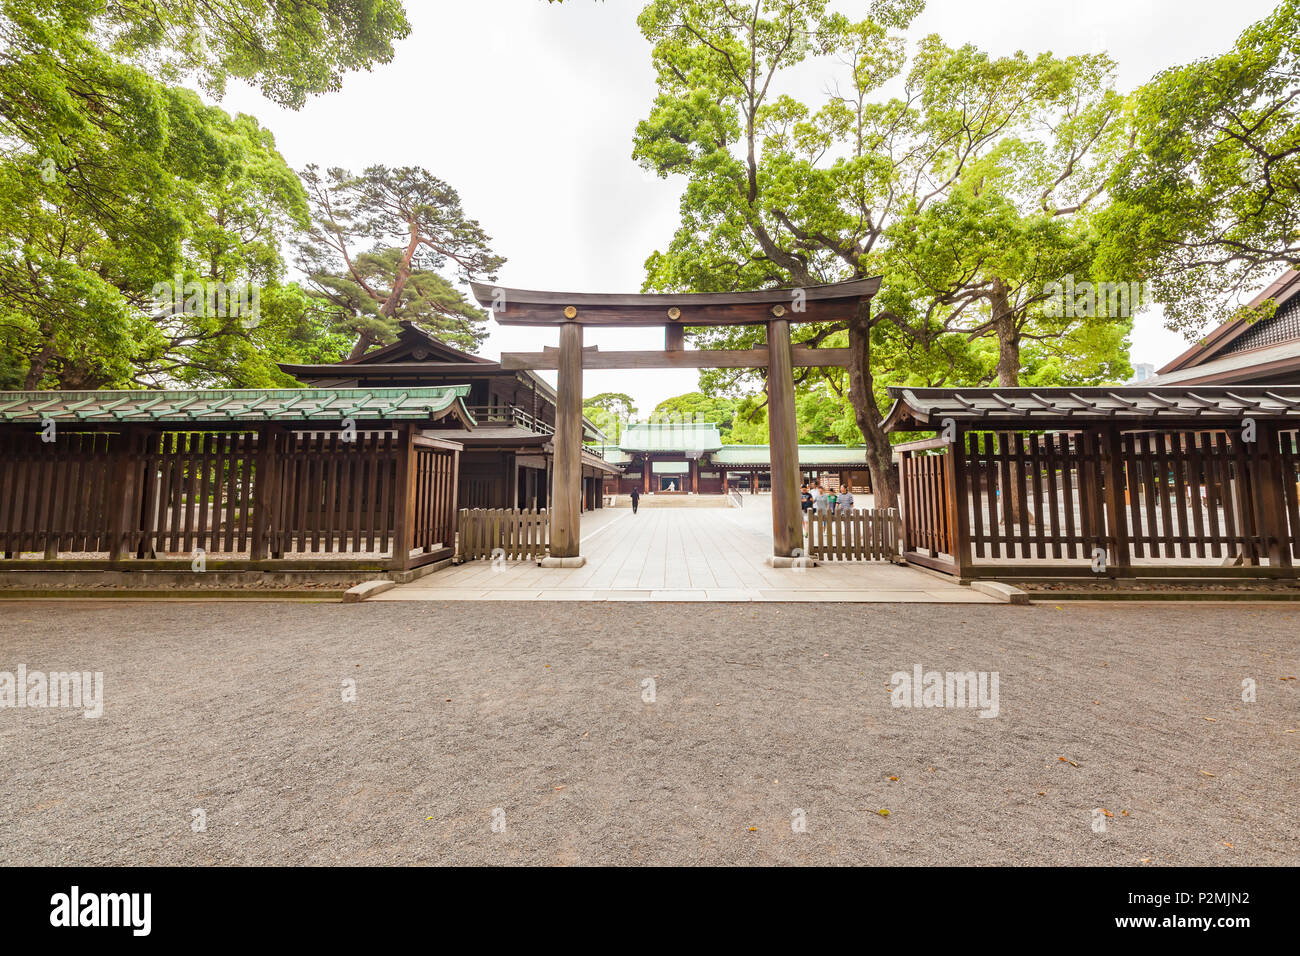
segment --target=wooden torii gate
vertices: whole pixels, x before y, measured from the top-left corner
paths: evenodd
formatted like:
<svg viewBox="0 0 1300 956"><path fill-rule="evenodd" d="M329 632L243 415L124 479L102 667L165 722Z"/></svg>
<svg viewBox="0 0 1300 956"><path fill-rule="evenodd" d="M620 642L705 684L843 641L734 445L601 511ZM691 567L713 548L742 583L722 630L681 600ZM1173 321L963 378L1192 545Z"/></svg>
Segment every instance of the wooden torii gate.
<svg viewBox="0 0 1300 956"><path fill-rule="evenodd" d="M732 293L648 294L619 295L518 290L482 283L471 283L476 299L502 325L558 327L559 348L547 347L540 353L502 353L501 366L507 369L556 370L558 375L550 554L542 566L575 567L585 563L580 554L582 376L585 369L700 368L767 368L773 508L773 565L789 564L803 543L799 496L798 450L793 368L848 366L850 349L791 347L791 322L848 322L880 286L879 276L846 282L801 288ZM685 327L759 325L767 327L767 345L747 350L685 350ZM596 347L583 347L583 326L610 328L664 326L665 350L600 352Z"/></svg>

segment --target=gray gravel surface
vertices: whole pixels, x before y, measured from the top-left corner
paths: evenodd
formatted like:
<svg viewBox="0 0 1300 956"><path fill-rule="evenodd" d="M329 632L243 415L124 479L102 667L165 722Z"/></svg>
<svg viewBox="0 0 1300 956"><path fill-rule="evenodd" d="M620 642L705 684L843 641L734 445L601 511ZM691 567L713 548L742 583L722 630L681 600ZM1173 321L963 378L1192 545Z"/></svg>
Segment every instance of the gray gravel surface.
<svg viewBox="0 0 1300 956"><path fill-rule="evenodd" d="M0 605L0 668L103 671L106 709L99 720L68 710L0 709L0 862L7 864L595 864L1197 864L1294 864L1299 861L1300 680L1298 611L1276 606L1061 605L1057 606L441 603L339 605L86 602ZM917 664L928 670L999 672L1000 713L891 707L889 676ZM1257 681L1257 702L1240 699L1245 678ZM1104 832L1093 832L1097 808L1111 812ZM206 832L193 832L193 809L205 811ZM804 810L806 833L792 832L794 810ZM655 681L655 703L643 702L645 679ZM356 681L356 702L342 700L346 680ZM504 811L504 833L491 829L496 809Z"/></svg>

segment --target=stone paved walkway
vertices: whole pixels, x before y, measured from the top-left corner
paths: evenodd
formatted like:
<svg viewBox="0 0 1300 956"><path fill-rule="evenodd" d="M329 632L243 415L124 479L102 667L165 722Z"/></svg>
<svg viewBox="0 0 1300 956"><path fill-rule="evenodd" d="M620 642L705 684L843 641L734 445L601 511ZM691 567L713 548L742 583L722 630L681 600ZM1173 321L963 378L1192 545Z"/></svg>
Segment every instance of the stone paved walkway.
<svg viewBox="0 0 1300 956"><path fill-rule="evenodd" d="M771 550L770 498L762 495L739 509L643 509L635 516L629 509L602 509L584 516L582 550L587 565L576 569L540 569L532 561L495 566L480 560L438 572L379 595L372 600L785 601L812 601L996 603L994 599L923 570L884 563L833 562L806 569L772 569L764 563Z"/></svg>

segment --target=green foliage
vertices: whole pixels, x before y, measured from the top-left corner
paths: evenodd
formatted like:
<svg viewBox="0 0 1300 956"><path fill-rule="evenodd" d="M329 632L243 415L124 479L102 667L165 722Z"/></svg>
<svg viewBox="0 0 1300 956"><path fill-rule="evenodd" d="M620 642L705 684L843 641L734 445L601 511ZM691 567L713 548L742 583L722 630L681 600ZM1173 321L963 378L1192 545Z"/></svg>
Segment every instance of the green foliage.
<svg viewBox="0 0 1300 956"><path fill-rule="evenodd" d="M698 391L666 399L657 405L654 411L655 418L670 418L675 416L679 421L685 421L717 424L725 442L735 416L737 403L733 400L724 396L710 396Z"/></svg>
<svg viewBox="0 0 1300 956"><path fill-rule="evenodd" d="M1022 371L1020 343L1076 336L1081 342L1123 344L1071 320L1049 321L1043 285L1071 273L1081 280L1092 277L1097 238L1090 217L1119 141L1122 100L1111 88L1112 66L1104 56L1014 55L996 59L969 46L951 49L933 35L922 40L909 64L901 38L889 32L908 24L922 4L873 4L871 18L855 22L812 0L750 4L654 0L638 21L654 45L659 94L635 135L634 156L662 176L685 175L680 226L668 248L647 259L647 289L710 291L813 284L881 273L885 282L872 321L893 324L902 340L871 334L871 373L959 381L988 381L990 373L1013 385ZM821 54L837 56L844 64L825 100L809 104L775 92L785 72ZM761 328L694 330L702 347L745 348L761 342ZM706 392L744 387L745 373L720 372L701 377ZM800 325L796 339L829 345L837 329ZM985 336L997 338L1001 362L988 369L976 342ZM881 99L884 86L901 77L905 95ZM880 410L859 408L859 421Z"/></svg>
<svg viewBox="0 0 1300 956"><path fill-rule="evenodd" d="M624 424L635 417L637 412L633 399L625 393L604 392L583 401L583 414L616 444L621 440Z"/></svg>
<svg viewBox="0 0 1300 956"><path fill-rule="evenodd" d="M730 431L724 438L724 442L730 444L767 444L769 440L769 431L765 396L752 394L744 397L737 403L736 412Z"/></svg>
<svg viewBox="0 0 1300 956"><path fill-rule="evenodd" d="M1300 266L1300 1L1283 0L1270 16L1246 29L1228 53L1164 71L1135 93L1127 119L1133 143L1111 178L1114 203L1104 218L1103 265L1117 275L1133 270L1151 281L1170 326L1194 334L1209 320L1225 319L1232 305L1282 269Z"/></svg>
<svg viewBox="0 0 1300 956"><path fill-rule="evenodd" d="M0 168L0 341L25 360L24 385L75 388L266 383L283 384L289 381L274 368L268 344L283 335L285 315L277 294L284 272L280 246L308 221L305 195L297 178L276 150L273 138L250 117L207 106L191 91L162 87L143 74L122 71L147 109L127 115L126 123L148 123L152 134L140 142L128 131L72 126L87 140L85 152L72 152L61 163L20 148ZM265 309L257 315L238 312L207 290L243 290L247 304L255 288ZM101 207L110 189L114 201Z"/></svg>
<svg viewBox="0 0 1300 956"><path fill-rule="evenodd" d="M57 4L35 3L61 12L73 7L105 36L110 49L121 56L153 62L163 80L174 83L194 75L207 92L220 97L231 78L254 82L271 101L296 110L305 103L307 96L339 90L344 73L391 61L394 41L407 37L410 30L402 4L396 0L318 0L309 4L294 0L118 0L106 3L89 0L58 0Z"/></svg>
<svg viewBox="0 0 1300 956"><path fill-rule="evenodd" d="M83 0L0 0L0 346L6 358L0 370L3 381L31 387L124 387L169 384L289 384L271 358L339 346L322 325L320 311L295 287L284 285L280 249L293 233L307 227L307 208L301 184L254 119L205 106L193 92L166 85L184 75L195 75L214 93L232 76L251 80L280 103L299 106L306 95L336 88L342 71L388 59L392 40L408 32L400 5L387 0L352 0L305 5L283 0L235 0L102 3ZM227 287L260 292L258 313L229 311L220 298ZM213 293L188 296L190 287Z"/></svg>
<svg viewBox="0 0 1300 956"><path fill-rule="evenodd" d="M807 444L843 444L858 445L862 443L861 434L857 426L851 404L843 392L835 390L828 381L820 380L807 388L799 390L796 396L796 413L799 442Z"/></svg>

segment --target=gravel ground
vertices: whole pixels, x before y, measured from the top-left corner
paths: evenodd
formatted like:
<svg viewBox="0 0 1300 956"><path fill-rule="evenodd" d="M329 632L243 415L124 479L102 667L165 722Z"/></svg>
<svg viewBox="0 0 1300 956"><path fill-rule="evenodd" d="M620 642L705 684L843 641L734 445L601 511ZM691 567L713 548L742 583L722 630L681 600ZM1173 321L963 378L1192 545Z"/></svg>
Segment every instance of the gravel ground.
<svg viewBox="0 0 1300 956"><path fill-rule="evenodd" d="M416 863L645 864L1296 864L1300 746L1298 610L1268 606L1044 605L1040 606L656 604L378 604L344 605L62 602L5 604L0 619L0 668L103 671L106 709L98 720L64 709L0 709L0 862L7 864L256 864ZM923 668L999 672L1000 716L985 720L970 710L891 707L890 674ZM1243 678L1257 680L1258 702L1241 702ZM1094 808L1109 810L1105 832L1093 832ZM191 810L206 813L206 832L193 832ZM806 832L792 832L794 810L805 811ZM655 680L656 701L643 702L644 679ZM357 701L344 703L341 688L355 679ZM504 810L505 832L491 830L495 809Z"/></svg>

